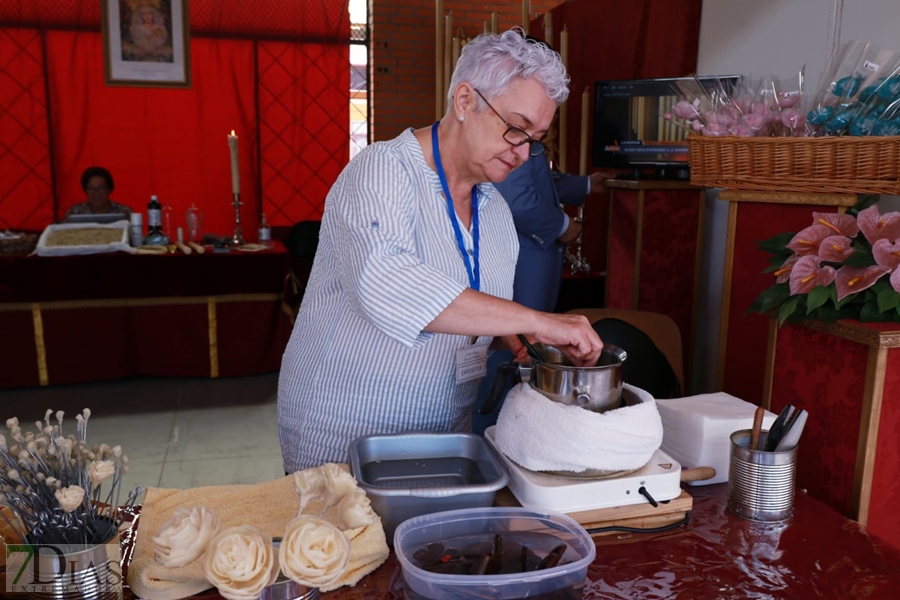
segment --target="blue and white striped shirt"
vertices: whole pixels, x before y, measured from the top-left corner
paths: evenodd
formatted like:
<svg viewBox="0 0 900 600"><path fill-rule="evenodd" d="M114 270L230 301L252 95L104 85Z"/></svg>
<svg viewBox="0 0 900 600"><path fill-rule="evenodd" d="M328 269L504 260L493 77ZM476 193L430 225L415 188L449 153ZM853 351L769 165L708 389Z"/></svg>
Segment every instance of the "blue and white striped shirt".
<svg viewBox="0 0 900 600"><path fill-rule="evenodd" d="M318 247L306 292L282 361L278 393L279 432L285 471L292 472L330 462L347 462L348 443L362 435L411 431L467 431L478 380L456 384L456 351L471 344L470 336L428 333L423 331L469 284L437 174L428 165L411 129L394 139L368 146L346 166L326 198ZM480 240L481 292L511 299L518 243L509 207L491 183L478 184ZM472 250L472 232L462 231L467 249ZM476 344L487 345L492 339L482 335Z"/></svg>

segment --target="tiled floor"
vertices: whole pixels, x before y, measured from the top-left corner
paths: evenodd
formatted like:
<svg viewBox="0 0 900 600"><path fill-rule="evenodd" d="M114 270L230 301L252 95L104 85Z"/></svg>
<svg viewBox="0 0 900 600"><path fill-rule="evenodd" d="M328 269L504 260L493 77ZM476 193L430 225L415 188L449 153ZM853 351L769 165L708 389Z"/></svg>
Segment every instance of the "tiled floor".
<svg viewBox="0 0 900 600"><path fill-rule="evenodd" d="M277 372L250 377L221 379L180 379L146 378L65 386L0 391L1 424L12 415L18 417L24 431L33 431L35 420L42 419L47 408L65 411L64 433L74 433L76 415L85 407L92 409L88 427L88 442L121 445L129 460L130 470L123 483L122 492L129 491L139 485L183 489L201 486L270 481L284 475L278 439L276 405Z"/></svg>

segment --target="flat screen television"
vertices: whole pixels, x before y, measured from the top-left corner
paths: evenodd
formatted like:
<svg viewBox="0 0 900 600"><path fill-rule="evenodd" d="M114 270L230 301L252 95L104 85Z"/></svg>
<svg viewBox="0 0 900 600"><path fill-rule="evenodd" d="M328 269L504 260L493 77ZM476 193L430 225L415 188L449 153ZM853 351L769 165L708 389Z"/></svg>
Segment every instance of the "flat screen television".
<svg viewBox="0 0 900 600"><path fill-rule="evenodd" d="M702 85L705 89L712 90L722 86L730 93L739 80L739 76L706 76L700 77L599 81L595 82L592 165L601 168L630 169L620 177L639 179L652 178L689 180L687 130L664 117L680 99L678 92L679 87Z"/></svg>

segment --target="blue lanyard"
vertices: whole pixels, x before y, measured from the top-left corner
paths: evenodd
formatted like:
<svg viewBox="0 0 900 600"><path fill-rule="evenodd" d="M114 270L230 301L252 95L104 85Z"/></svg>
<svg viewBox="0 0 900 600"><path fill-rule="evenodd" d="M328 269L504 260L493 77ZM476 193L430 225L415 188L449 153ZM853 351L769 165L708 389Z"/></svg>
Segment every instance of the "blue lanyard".
<svg viewBox="0 0 900 600"><path fill-rule="evenodd" d="M473 243L474 251L473 262L470 262L469 255L465 247L462 232L455 211L440 158L438 139L438 130L439 120L432 127L432 141L434 158L437 171L447 202L450 221L453 226L458 246L465 264L470 283L472 289L479 291L480 287L479 244L479 224L477 198L477 187L473 186L472 190L473 234Z"/></svg>

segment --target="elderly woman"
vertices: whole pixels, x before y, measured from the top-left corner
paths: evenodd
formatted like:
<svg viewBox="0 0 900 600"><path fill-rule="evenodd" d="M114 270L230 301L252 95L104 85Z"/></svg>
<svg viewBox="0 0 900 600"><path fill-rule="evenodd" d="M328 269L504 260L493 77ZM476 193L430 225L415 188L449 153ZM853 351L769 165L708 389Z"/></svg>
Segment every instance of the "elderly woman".
<svg viewBox="0 0 900 600"><path fill-rule="evenodd" d="M283 358L278 391L279 432L285 471L291 472L329 462L346 462L349 442L362 435L408 431L467 431L478 379L485 374L488 344L497 336L517 355L524 356L517 334L560 348L578 365L595 364L603 345L585 317L544 313L511 302L518 245L509 207L493 186L529 158L530 143L546 134L558 105L568 96L568 78L557 54L541 45L527 42L516 30L500 34L484 34L464 46L448 91L449 111L431 127L405 131L393 140L370 145L349 163L327 195L318 248L305 295Z"/></svg>
<svg viewBox="0 0 900 600"><path fill-rule="evenodd" d="M112 201L110 195L114 188L113 178L108 170L102 167L91 166L83 172L81 179L81 185L87 197L87 201L70 207L66 215L67 219L70 215L81 214L91 214L120 213L125 215L125 219L130 219L132 210L128 207Z"/></svg>

